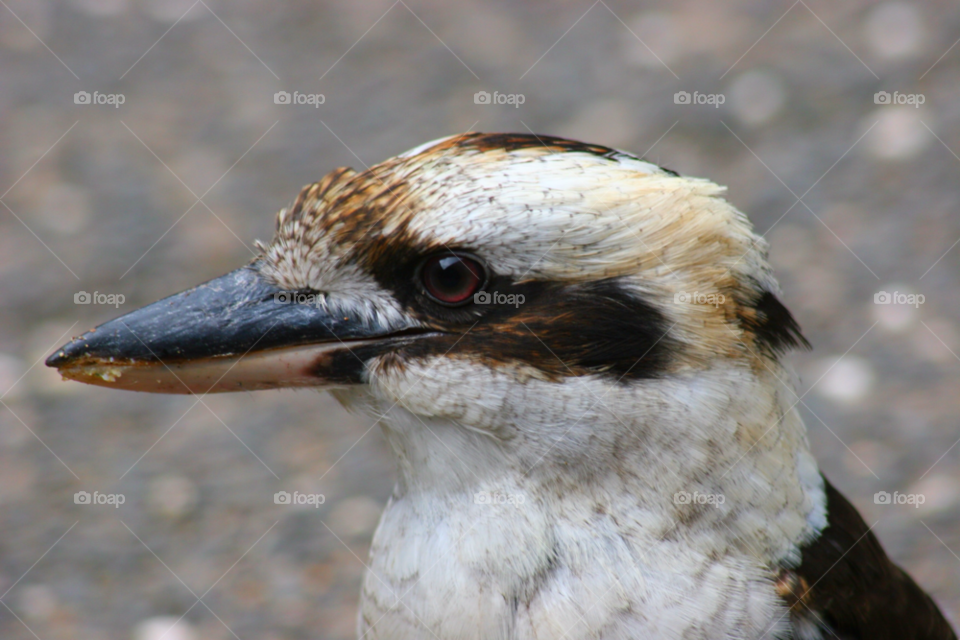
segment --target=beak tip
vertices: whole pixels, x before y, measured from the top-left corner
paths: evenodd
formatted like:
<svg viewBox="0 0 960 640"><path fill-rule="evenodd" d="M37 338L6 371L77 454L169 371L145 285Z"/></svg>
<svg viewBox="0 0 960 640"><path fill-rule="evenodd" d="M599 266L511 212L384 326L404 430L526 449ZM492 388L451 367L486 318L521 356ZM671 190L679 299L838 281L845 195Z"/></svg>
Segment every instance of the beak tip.
<svg viewBox="0 0 960 640"><path fill-rule="evenodd" d="M67 358L65 353L63 349L61 349L56 352L48 357L45 361L46 366L54 368L58 368L67 362Z"/></svg>
<svg viewBox="0 0 960 640"><path fill-rule="evenodd" d="M109 338L111 334L93 329L60 347L45 360L46 366L56 369L65 381L76 381L109 387L119 376L118 372L128 363L114 363L115 359L108 352L109 343L101 344L105 338Z"/></svg>
<svg viewBox="0 0 960 640"><path fill-rule="evenodd" d="M52 368L61 369L69 365L82 357L90 354L90 347L88 339L96 330L95 329L73 339L59 348L45 360L45 365Z"/></svg>

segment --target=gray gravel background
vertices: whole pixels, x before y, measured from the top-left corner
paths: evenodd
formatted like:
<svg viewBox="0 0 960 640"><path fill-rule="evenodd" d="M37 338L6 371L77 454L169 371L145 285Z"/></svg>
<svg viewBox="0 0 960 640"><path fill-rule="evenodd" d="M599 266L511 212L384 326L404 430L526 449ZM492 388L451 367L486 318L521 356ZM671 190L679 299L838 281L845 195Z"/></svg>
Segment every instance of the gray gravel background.
<svg viewBox="0 0 960 640"><path fill-rule="evenodd" d="M446 2L423 0L317 3L301 0L4 0L0 12L0 558L0 638L160 639L165 615L184 619L166 640L348 638L353 632L358 586L371 533L392 483L393 466L373 421L348 415L325 393L283 392L195 398L139 395L65 383L38 362L71 336L121 313L235 268L250 258L253 239L271 237L274 214L304 186L337 166L372 164L427 140L465 130L537 131L630 149L675 170L728 184L730 197L768 236L786 298L816 350L795 356L805 394L802 406L821 467L860 509L892 555L960 621L960 326L960 157L960 33L960 6L954 2L888 3L810 0L763 2ZM298 509L273 503L273 492L294 489L325 494L322 507ZM74 504L77 491L124 494L120 507ZM324 94L321 106L274 104L276 91ZM923 506L874 504L877 491L924 495ZM878 91L923 94L922 106L875 104ZM80 291L124 295L123 306L73 304ZM475 104L477 91L524 95L522 106ZM723 95L722 106L674 103L678 91ZM124 95L123 105L74 104L75 92ZM873 304L880 291L923 295L923 304Z"/></svg>

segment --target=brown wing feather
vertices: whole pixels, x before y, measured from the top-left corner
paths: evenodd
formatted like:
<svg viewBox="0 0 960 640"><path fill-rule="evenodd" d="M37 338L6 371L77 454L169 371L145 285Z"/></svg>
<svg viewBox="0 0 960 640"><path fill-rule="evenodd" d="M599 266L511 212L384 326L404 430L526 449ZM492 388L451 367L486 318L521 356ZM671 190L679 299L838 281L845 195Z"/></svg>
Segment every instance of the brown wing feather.
<svg viewBox="0 0 960 640"><path fill-rule="evenodd" d="M956 640L957 636L932 599L901 569L888 558L877 539L853 506L824 477L827 499L828 525L819 538L802 548L802 563L797 567L783 573L777 584L781 594L791 607L791 611L798 625L809 627L811 623L830 630L823 635L828 638L875 640Z"/></svg>

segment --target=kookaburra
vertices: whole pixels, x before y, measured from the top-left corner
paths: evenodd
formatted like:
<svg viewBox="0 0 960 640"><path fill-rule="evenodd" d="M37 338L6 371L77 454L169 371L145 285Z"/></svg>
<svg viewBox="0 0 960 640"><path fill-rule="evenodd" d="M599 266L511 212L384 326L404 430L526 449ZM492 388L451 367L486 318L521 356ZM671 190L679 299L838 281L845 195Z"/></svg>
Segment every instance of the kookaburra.
<svg viewBox="0 0 960 640"><path fill-rule="evenodd" d="M812 455L784 352L807 343L783 303L766 257L767 244L711 181L680 176L622 151L548 136L469 133L431 142L361 172L342 167L303 189L293 204L278 213L276 236L248 266L113 320L71 341L46 361L68 379L125 390L197 394L291 387L329 388L344 405L376 416L396 457L399 478L373 539L360 602L359 631L364 639L731 639L766 638L892 640L957 638L931 598L889 560L855 508L823 478Z"/></svg>

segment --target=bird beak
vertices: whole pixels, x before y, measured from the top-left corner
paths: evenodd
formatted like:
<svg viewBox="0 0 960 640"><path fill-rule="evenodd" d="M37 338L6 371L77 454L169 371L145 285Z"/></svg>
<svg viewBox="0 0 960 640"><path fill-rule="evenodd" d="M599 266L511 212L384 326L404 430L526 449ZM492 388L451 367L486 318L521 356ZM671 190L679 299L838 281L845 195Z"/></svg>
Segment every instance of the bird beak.
<svg viewBox="0 0 960 640"><path fill-rule="evenodd" d="M410 330L399 332L341 315L333 316L324 306L292 303L291 294L269 283L250 265L107 322L68 343L47 359L46 365L57 368L64 379L113 388L160 393L204 393L307 386L314 387L356 381L363 363L351 349L409 337Z"/></svg>

